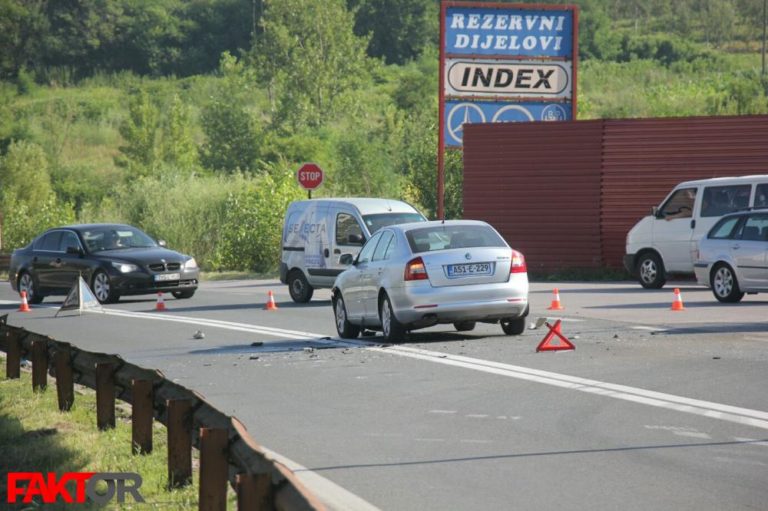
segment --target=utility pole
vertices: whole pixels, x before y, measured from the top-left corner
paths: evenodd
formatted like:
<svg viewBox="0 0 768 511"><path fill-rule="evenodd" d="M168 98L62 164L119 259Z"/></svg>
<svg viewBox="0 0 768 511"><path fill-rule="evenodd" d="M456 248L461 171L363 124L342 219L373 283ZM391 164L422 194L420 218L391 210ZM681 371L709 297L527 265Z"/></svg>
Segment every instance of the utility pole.
<svg viewBox="0 0 768 511"><path fill-rule="evenodd" d="M763 29L762 52L762 76L765 77L766 71L766 27L768 24L768 19L767 12L768 0L763 0Z"/></svg>

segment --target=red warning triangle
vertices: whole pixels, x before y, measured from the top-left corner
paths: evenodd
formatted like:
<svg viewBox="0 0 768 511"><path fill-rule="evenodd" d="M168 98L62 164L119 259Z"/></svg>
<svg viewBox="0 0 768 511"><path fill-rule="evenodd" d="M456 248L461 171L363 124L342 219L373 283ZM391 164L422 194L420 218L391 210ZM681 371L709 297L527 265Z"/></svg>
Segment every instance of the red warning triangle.
<svg viewBox="0 0 768 511"><path fill-rule="evenodd" d="M544 351L575 350L575 345L560 332L561 320L557 320L553 326L548 323L545 323L549 329L549 333L544 338L538 346L536 350L537 352ZM552 342L556 337L560 339L554 343Z"/></svg>

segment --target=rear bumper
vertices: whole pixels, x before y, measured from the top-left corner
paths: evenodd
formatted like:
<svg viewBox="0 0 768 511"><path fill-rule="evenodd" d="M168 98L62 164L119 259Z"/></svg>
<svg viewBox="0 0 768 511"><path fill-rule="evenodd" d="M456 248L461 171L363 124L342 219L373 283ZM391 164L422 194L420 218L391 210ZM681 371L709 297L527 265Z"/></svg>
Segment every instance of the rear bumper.
<svg viewBox="0 0 768 511"><path fill-rule="evenodd" d="M522 317L528 313L528 284L527 279L513 279L502 285L475 285L435 288L426 283L401 287L389 291L395 315L402 324L415 326L464 321L493 321L505 318L510 319Z"/></svg>

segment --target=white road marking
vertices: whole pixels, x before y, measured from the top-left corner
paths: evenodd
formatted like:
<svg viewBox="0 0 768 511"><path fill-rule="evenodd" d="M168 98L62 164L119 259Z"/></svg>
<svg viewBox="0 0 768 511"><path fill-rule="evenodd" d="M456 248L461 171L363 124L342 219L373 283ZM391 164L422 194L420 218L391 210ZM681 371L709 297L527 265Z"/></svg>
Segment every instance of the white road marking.
<svg viewBox="0 0 768 511"><path fill-rule="evenodd" d="M164 313L142 313L105 309L106 313L118 316L178 322L257 333L279 337L291 336L303 339L312 339L319 343L342 344L363 348L372 351L411 358L455 367L459 367L573 390L716 419L764 429L768 429L768 412L738 407L621 385L502 363L404 346L379 346L372 342L356 340L322 340L326 336L309 332L296 331L241 323L180 316Z"/></svg>
<svg viewBox="0 0 768 511"><path fill-rule="evenodd" d="M750 438L734 437L734 440L738 442L750 443L751 444L768 447L768 441L762 441Z"/></svg>
<svg viewBox="0 0 768 511"><path fill-rule="evenodd" d="M438 414L455 414L458 412L455 410L430 410L429 413Z"/></svg>
<svg viewBox="0 0 768 511"><path fill-rule="evenodd" d="M379 509L361 498L336 484L305 467L281 455L262 446L268 455L288 468L300 479L302 483L318 497L328 509L334 510L365 511L380 511Z"/></svg>

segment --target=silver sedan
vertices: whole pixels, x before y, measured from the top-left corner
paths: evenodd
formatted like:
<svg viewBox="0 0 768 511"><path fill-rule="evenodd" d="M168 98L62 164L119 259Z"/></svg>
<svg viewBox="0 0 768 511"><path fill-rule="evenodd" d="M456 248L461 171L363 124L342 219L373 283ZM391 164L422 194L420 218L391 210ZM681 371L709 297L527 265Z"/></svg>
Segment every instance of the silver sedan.
<svg viewBox="0 0 768 511"><path fill-rule="evenodd" d="M337 277L331 294L338 334L344 338L356 338L363 328L382 331L386 341L402 341L408 331L439 324L453 324L458 331L471 331L477 322L499 323L506 334L517 335L524 331L529 310L527 269L524 256L510 247L494 228L483 221L454 220L403 224L382 229L369 239L356 258L348 254L342 255L341 262L351 265Z"/></svg>
<svg viewBox="0 0 768 511"><path fill-rule="evenodd" d="M697 260L694 265L695 274L698 282L711 288L715 297L722 302L739 302L746 293L768 292L768 208L725 215L699 243Z"/></svg>

